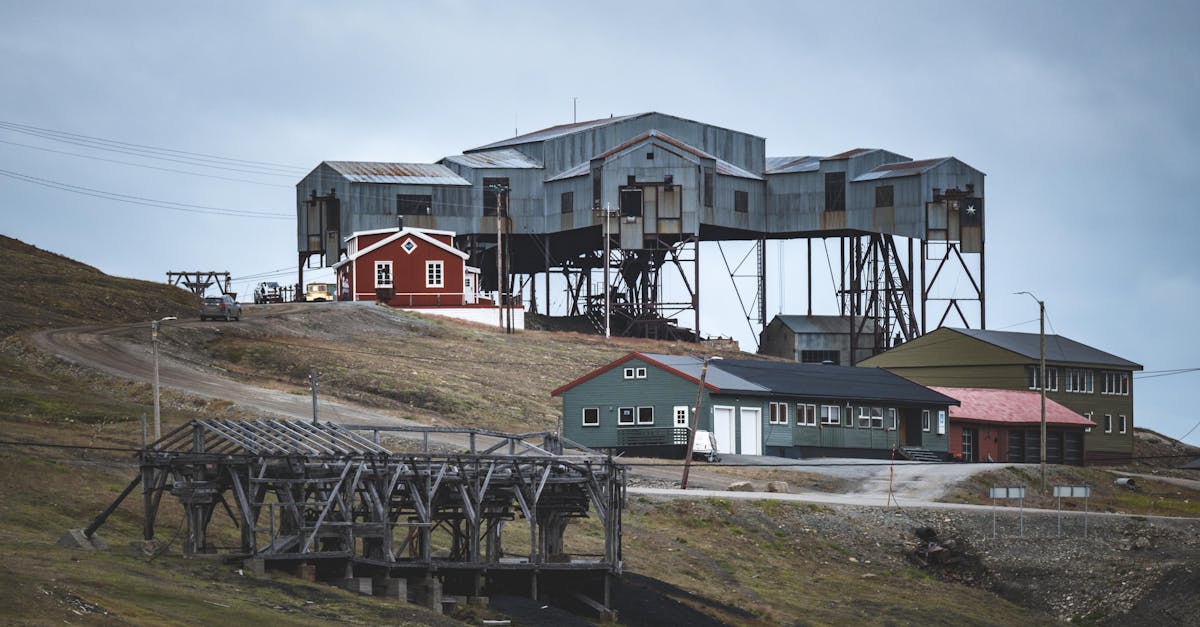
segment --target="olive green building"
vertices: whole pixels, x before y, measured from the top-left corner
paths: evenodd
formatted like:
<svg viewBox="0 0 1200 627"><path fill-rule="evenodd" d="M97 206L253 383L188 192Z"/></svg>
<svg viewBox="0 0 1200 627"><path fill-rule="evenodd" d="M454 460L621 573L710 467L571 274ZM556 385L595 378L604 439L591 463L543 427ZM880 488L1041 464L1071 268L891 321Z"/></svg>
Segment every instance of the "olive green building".
<svg viewBox="0 0 1200 627"><path fill-rule="evenodd" d="M941 328L861 362L860 366L884 368L927 386L972 387L1018 390L1040 390L1039 371L1041 351L1039 334L968 329ZM1098 463L1128 459L1133 453L1134 413L1133 372L1143 370L1141 365L1059 335L1045 335L1046 371L1046 396L1091 420L1095 425L1085 435L1086 463Z"/></svg>

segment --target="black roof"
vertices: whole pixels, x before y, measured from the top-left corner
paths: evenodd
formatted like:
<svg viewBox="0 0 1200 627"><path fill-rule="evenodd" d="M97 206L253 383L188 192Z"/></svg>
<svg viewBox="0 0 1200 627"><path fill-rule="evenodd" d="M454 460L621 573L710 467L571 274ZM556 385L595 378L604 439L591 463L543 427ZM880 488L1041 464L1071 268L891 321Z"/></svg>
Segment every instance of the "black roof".
<svg viewBox="0 0 1200 627"><path fill-rule="evenodd" d="M1045 335L1046 361L1106 365L1125 369L1142 370L1141 365L1059 335ZM1010 351L1032 359L1040 359L1040 336L1036 333L1032 333L952 328L951 330Z"/></svg>
<svg viewBox="0 0 1200 627"><path fill-rule="evenodd" d="M710 362L710 369L717 369L766 388L774 395L810 398L832 398L859 401L883 401L903 403L946 405L960 405L957 400L881 368L855 367L804 363L722 359ZM737 390L722 387L722 393L737 392L760 395L762 390Z"/></svg>

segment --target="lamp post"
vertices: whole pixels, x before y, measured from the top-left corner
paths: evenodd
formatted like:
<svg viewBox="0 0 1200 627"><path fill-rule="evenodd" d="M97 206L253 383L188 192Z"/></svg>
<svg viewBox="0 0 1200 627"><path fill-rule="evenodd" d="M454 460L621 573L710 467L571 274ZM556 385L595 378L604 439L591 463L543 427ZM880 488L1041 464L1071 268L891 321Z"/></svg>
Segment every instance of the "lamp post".
<svg viewBox="0 0 1200 627"><path fill-rule="evenodd" d="M497 283L498 324L501 329L505 329L505 302L504 293L505 287L502 239L503 235L503 218L504 210L502 200L510 188L506 185L493 183L488 185L488 189L494 193L496 198L496 218L497 242L496 247Z"/></svg>
<svg viewBox="0 0 1200 627"><path fill-rule="evenodd" d="M1041 489L1044 494L1046 490L1046 440L1047 436L1046 429L1046 390L1047 386L1046 373L1045 340L1045 307L1044 302L1028 291L1022 291L1014 294L1027 294L1038 303L1040 326L1039 330L1040 348L1040 359L1039 384L1041 399L1040 434L1040 459Z"/></svg>
<svg viewBox="0 0 1200 627"><path fill-rule="evenodd" d="M176 320L176 316L168 316L151 322L153 362L154 369L153 388L153 411L154 441L157 442L161 437L160 404L160 389L159 368L158 345L158 335L159 327L161 322Z"/></svg>
<svg viewBox="0 0 1200 627"><path fill-rule="evenodd" d="M611 217L614 215L614 211L607 202L603 209L598 208L594 209L594 214L602 217L604 221L603 229L604 249L603 257L604 267L603 273L604 279L605 303L605 338L609 339L611 334L610 329L611 296L610 283L611 249L611 238L609 225Z"/></svg>

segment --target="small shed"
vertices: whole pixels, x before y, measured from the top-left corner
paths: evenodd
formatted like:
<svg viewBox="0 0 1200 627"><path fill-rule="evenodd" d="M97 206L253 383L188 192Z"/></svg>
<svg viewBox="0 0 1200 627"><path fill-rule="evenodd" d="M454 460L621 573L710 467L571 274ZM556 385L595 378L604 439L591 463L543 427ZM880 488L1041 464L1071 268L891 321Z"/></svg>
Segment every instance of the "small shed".
<svg viewBox="0 0 1200 627"><path fill-rule="evenodd" d="M479 304L479 269L466 264L467 255L453 247L454 232L398 227L356 232L346 239L347 257L333 266L337 276L337 300L378 301L397 307L458 307Z"/></svg>
<svg viewBox="0 0 1200 627"><path fill-rule="evenodd" d="M831 363L835 365L852 365L875 354L878 332L871 332L878 327L873 321L855 320L856 325L866 324L866 331L858 336L860 344L854 347L855 359L851 360L851 318L842 316L778 314L765 326L760 334L759 353L784 358L803 363Z"/></svg>
<svg viewBox="0 0 1200 627"><path fill-rule="evenodd" d="M961 406L950 408L950 452L955 458L970 462L1036 463L1040 461L1041 394L1033 391L953 387L932 387L937 391L960 400ZM1048 463L1082 465L1086 456L1084 434L1096 425L1092 421L1051 399L1046 399L1046 457Z"/></svg>

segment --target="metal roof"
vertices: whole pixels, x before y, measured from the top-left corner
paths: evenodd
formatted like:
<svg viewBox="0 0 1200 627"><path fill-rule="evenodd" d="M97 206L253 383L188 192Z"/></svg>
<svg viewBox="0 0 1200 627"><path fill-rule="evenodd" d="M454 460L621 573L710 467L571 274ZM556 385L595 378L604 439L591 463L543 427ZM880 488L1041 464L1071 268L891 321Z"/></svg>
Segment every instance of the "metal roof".
<svg viewBox="0 0 1200 627"><path fill-rule="evenodd" d="M465 151L469 153L528 143L548 140L575 132L603 126L638 117L648 115L648 113L638 113L640 114L627 115L553 126L492 143Z"/></svg>
<svg viewBox="0 0 1200 627"><path fill-rule="evenodd" d="M844 334L848 334L850 330L850 317L816 315L812 316L800 315L777 314L776 316L787 328L796 333ZM855 319L856 323L862 323L862 317ZM878 322L872 321L868 324L877 326Z"/></svg>
<svg viewBox="0 0 1200 627"><path fill-rule="evenodd" d="M541 163L514 149L507 148L488 152L481 152L445 157L442 161L448 161L465 166L478 169L500 168L511 169L534 169L543 167Z"/></svg>
<svg viewBox="0 0 1200 627"><path fill-rule="evenodd" d="M754 180L763 180L762 177L716 157L698 148L660 131L652 129L636 136L620 144L597 155L591 159L576 165L569 169L545 180L548 182L572 178L586 174L589 170L591 161L598 159L605 159L625 152L648 141L658 140L698 158L705 159L712 159L715 163L715 169L718 174Z"/></svg>
<svg viewBox="0 0 1200 627"><path fill-rule="evenodd" d="M1041 394L1035 391L931 386L933 390L959 400L962 406L950 408L949 416L954 419L976 422L1015 424L1041 424ZM1048 398L1046 402L1046 420L1048 424L1091 427L1096 425L1078 413Z"/></svg>
<svg viewBox="0 0 1200 627"><path fill-rule="evenodd" d="M815 156L787 156L783 157L766 157L766 174L774 174L808 172L818 171L821 157Z"/></svg>
<svg viewBox="0 0 1200 627"><path fill-rule="evenodd" d="M842 160L872 152L879 149L860 148L856 148L834 155L822 158L822 160Z"/></svg>
<svg viewBox="0 0 1200 627"><path fill-rule="evenodd" d="M325 164L332 168L351 182L362 183L433 185L458 186L470 186L471 183L443 165L435 164L340 161L326 161Z"/></svg>
<svg viewBox="0 0 1200 627"><path fill-rule="evenodd" d="M906 161L881 165L854 178L851 182L859 182L916 175L921 174L951 159L950 157L913 161Z"/></svg>
<svg viewBox="0 0 1200 627"><path fill-rule="evenodd" d="M871 401L944 405L958 405L958 400L880 368L857 367L789 362L773 362L754 360L719 360L710 362L710 375L714 368L766 388L773 394L792 397L838 399L853 401Z"/></svg>
<svg viewBox="0 0 1200 627"><path fill-rule="evenodd" d="M710 360L708 372L705 376L705 382L724 391L744 391L760 393L767 392L767 388L724 371L716 367L720 360ZM703 364L703 360L697 357L660 354L644 353L643 356L648 360L668 366L686 375L695 381L699 381Z"/></svg>
<svg viewBox="0 0 1200 627"><path fill-rule="evenodd" d="M1045 335L1046 361L1099 365L1117 367L1125 369L1142 370L1141 365L1059 335ZM1040 359L1041 355L1039 334L1033 333L952 328L946 328L950 331L956 332L1010 351L1032 359Z"/></svg>

